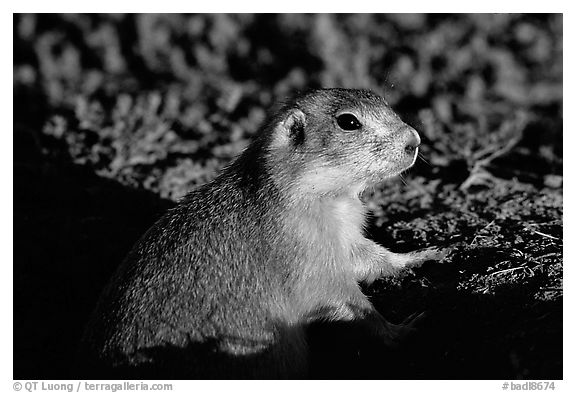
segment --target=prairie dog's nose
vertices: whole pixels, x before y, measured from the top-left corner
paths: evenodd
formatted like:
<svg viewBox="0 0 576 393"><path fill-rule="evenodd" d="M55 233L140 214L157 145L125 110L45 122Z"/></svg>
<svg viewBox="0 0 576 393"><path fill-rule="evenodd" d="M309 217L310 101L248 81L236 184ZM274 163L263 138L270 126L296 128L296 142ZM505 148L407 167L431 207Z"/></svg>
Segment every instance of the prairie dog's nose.
<svg viewBox="0 0 576 393"><path fill-rule="evenodd" d="M410 134L406 142L405 149L406 153L413 155L417 150L421 142L421 140L418 134L413 128L409 127L407 131L410 133Z"/></svg>

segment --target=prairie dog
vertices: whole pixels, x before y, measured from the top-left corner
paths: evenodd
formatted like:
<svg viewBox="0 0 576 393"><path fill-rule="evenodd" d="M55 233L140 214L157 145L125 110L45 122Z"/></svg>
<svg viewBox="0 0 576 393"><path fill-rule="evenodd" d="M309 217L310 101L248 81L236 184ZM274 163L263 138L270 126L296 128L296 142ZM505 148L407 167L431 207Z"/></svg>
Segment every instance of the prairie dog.
<svg viewBox="0 0 576 393"><path fill-rule="evenodd" d="M443 251L428 249L405 254L393 253L363 236L365 208L358 195L367 187L401 173L415 162L420 139L416 131L400 120L383 98L367 90L321 89L309 92L290 101L274 114L246 150L213 181L193 191L154 225L136 244L103 293L84 337L84 349L94 367L122 377L132 376L135 370L143 376L182 378L286 378L306 377L308 369L307 325L316 321L337 322L354 321L367 334L391 346L403 333L403 327L389 323L380 315L359 288L358 282L367 282L445 255Z"/></svg>

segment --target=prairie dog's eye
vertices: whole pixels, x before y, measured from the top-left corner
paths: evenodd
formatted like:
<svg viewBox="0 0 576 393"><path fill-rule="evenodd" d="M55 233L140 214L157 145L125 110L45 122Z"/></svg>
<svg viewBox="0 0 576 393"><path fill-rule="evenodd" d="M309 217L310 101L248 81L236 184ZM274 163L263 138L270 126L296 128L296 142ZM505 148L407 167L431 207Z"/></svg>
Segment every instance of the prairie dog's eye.
<svg viewBox="0 0 576 393"><path fill-rule="evenodd" d="M345 113L340 115L336 118L338 126L344 130L350 131L352 130L356 130L362 127L362 125L357 118L353 115L349 113Z"/></svg>

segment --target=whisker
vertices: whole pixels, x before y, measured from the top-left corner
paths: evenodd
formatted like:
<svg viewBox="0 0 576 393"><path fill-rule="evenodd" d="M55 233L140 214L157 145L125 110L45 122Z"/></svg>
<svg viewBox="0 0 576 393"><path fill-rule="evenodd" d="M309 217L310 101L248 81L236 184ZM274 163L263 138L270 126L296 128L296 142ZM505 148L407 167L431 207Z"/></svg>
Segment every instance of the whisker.
<svg viewBox="0 0 576 393"><path fill-rule="evenodd" d="M408 187L408 184L402 175L403 174L399 174L399 177L406 187L407 185Z"/></svg>
<svg viewBox="0 0 576 393"><path fill-rule="evenodd" d="M429 163L419 151L418 154L418 158L419 158L425 163L430 166L431 166L430 161Z"/></svg>

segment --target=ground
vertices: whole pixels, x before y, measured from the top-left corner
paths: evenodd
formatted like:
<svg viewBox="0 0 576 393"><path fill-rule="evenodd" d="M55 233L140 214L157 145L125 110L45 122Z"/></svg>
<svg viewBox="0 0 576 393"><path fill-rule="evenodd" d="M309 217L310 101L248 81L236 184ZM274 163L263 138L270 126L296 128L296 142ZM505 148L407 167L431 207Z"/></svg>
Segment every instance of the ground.
<svg viewBox="0 0 576 393"><path fill-rule="evenodd" d="M14 15L14 379L74 378L71 368L78 339L102 287L137 238L169 207L191 189L213 178L247 143L262 124L271 106L297 91L319 86L369 88L383 94L401 116L419 131L423 142L418 163L400 178L389 181L362 196L372 212L367 236L396 252L437 245L456 247L441 265L429 263L396 279L380 280L365 290L381 313L394 323L422 310L427 314L401 355L405 367L399 375L384 369L373 378L482 379L562 379L562 184L562 15L375 15Z"/></svg>

